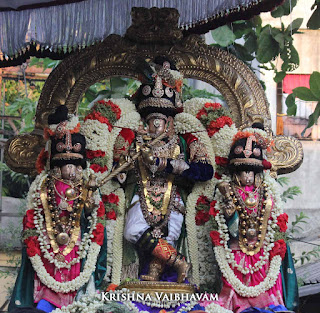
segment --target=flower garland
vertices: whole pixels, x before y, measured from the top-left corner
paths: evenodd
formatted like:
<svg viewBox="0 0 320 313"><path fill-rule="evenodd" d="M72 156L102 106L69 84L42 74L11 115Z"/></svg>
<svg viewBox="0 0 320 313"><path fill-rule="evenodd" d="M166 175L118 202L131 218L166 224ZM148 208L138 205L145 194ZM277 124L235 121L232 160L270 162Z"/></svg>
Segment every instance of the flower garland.
<svg viewBox="0 0 320 313"><path fill-rule="evenodd" d="M234 124L230 125L232 126L226 125L223 127L211 137L211 139L215 155L221 157L226 158L228 157L231 146L232 140L234 136L237 132L238 131L235 125Z"/></svg>
<svg viewBox="0 0 320 313"><path fill-rule="evenodd" d="M97 294L98 295L90 296L83 296L79 301L75 301L71 304L67 306L64 306L60 308L58 308L52 311L52 313L76 313L85 312L94 313L98 311L104 304L101 300L100 296Z"/></svg>
<svg viewBox="0 0 320 313"><path fill-rule="evenodd" d="M213 180L205 182L197 182L193 188L187 199L186 206L186 214L185 219L187 231L187 236L188 246L190 253L190 258L193 269L193 277L196 284L200 285L199 267L200 269L199 258L199 246L197 238L197 231L195 223L196 212L195 209L198 198L202 195L212 197L214 189ZM190 133L197 137L200 142L204 144L207 150L209 159L212 165L215 166L215 162L214 155L211 143L207 133L201 122L192 115L188 113L180 113L175 116L174 122L176 133L181 134Z"/></svg>
<svg viewBox="0 0 320 313"><path fill-rule="evenodd" d="M123 232L124 228L125 206L125 194L122 188L120 188L115 191L119 198L119 202L118 206L119 214L117 218L114 232L113 245L112 254L113 252L113 263L112 276L111 283L119 285L121 280L121 275L123 251Z"/></svg>
<svg viewBox="0 0 320 313"><path fill-rule="evenodd" d="M24 241L27 247L27 253L34 269L38 276L41 282L54 291L67 293L68 292L77 290L87 282L95 268L98 255L103 241L104 223L105 211L100 198L97 192L94 197L96 203L100 202L100 206L95 208L92 213L88 218L90 225L89 231L84 234L79 246L78 257L73 259L69 262L62 262L56 259L54 253L49 251L51 247L45 227L44 215L40 193L42 186L47 178L47 174L43 172L36 177L29 190L27 200L28 209L24 218L24 231L23 235ZM45 258L58 269L65 268L70 269L72 265L79 263L83 259L87 257L83 272L73 280L63 283L57 282L45 269L41 256ZM88 178L90 171L85 169L84 174L84 179Z"/></svg>
<svg viewBox="0 0 320 313"><path fill-rule="evenodd" d="M207 306L205 308L205 312L210 313L233 313L232 311L224 308L217 304L213 302L211 303Z"/></svg>
<svg viewBox="0 0 320 313"><path fill-rule="evenodd" d="M200 286L206 286L210 287L216 276L216 268L214 260L214 252L211 248L211 242L209 234L212 226L211 223L207 223L201 226L196 226L197 237L199 248L200 253L199 254L199 266Z"/></svg>
<svg viewBox="0 0 320 313"><path fill-rule="evenodd" d="M280 255L274 256L270 263L269 270L266 277L262 282L257 285L248 287L241 282L235 275L233 271L230 266L226 264L226 256L225 252L224 247L218 246L214 248L217 261L219 265L221 271L223 275L226 279L232 286L235 291L242 297L256 297L265 292L274 286L278 277L280 270L282 260Z"/></svg>
<svg viewBox="0 0 320 313"><path fill-rule="evenodd" d="M90 247L87 260L86 260L83 271L81 272L79 276L74 279L70 281L64 282L59 282L54 279L46 270L39 254L29 258L34 269L40 281L50 289L58 293L67 293L78 290L86 283L87 283L91 275L94 271L96 266L97 259L101 248L97 243L93 242Z"/></svg>
<svg viewBox="0 0 320 313"><path fill-rule="evenodd" d="M263 253L259 261L254 264L254 266L249 265L248 269L236 263L233 252L228 246L229 237L227 224L221 209L223 202L222 196L218 190L215 199L215 205L214 218L217 223L217 231L212 231L210 235L215 246L214 250L218 263L223 275L232 286L240 295L252 297L259 295L272 287L276 281L280 270L281 261L286 251L285 244L283 240L274 241L275 234L276 230L280 228L278 224L283 225L284 221L288 221L283 213L283 206L275 180L271 178L270 174L267 170L264 179L265 186L269 199L272 194L273 206L270 218L268 222L266 235L263 246ZM232 268L236 268L240 272L245 275L250 273L252 274L260 270L269 260L271 260L268 275L258 286L248 287L242 284L235 275ZM224 175L220 181L229 181L228 176Z"/></svg>
<svg viewBox="0 0 320 313"><path fill-rule="evenodd" d="M134 137L133 130L137 130L141 119L132 101L125 99L109 99L109 101L102 100L95 104L85 119L83 127L83 134L88 135L90 140L89 153L90 167L96 172L98 179L102 179L103 175L111 171L114 159L114 147L119 135L123 137L124 141L129 140L130 144ZM125 195L123 190L118 182L110 181L103 185L100 189L102 197L107 213L107 222L108 242L107 261L108 259L106 281L119 284L120 282L122 263L122 251L123 239L122 237L124 225ZM102 130L105 132L103 140L99 137ZM106 124L108 129L102 125Z"/></svg>

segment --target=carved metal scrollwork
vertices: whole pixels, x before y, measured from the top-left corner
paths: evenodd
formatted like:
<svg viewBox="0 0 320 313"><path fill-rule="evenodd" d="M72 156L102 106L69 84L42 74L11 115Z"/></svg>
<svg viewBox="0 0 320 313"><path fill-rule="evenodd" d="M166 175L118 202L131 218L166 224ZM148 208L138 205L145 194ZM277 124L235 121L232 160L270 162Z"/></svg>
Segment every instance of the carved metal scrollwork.
<svg viewBox="0 0 320 313"><path fill-rule="evenodd" d="M5 155L6 164L14 171L34 176L37 174L35 166L35 162L40 152L44 145L44 140L41 135L33 134L25 134L14 137L6 142Z"/></svg>
<svg viewBox="0 0 320 313"><path fill-rule="evenodd" d="M274 145L271 152L267 154L268 159L272 164L272 170L277 172L277 174L284 174L289 173L294 171L302 164L303 158L303 148L301 142L296 139L292 137L281 136L277 136L273 138L274 140Z"/></svg>
<svg viewBox="0 0 320 313"><path fill-rule="evenodd" d="M158 55L167 56L175 61L179 69L186 78L192 78L204 81L215 87L223 96L230 109L234 120L237 126L251 125L257 116L263 116L265 120L270 121L269 106L263 89L255 74L241 61L231 54L218 48L206 45L201 37L197 35L191 35L183 38L181 31L178 27L177 10L165 8L148 10L144 8L135 8L133 12L133 25L129 27L126 36L110 35L102 42L92 47L87 48L71 55L62 61L53 71L48 78L40 96L36 113L36 132L42 131L47 122L47 117L58 105L66 105L70 112L76 112L78 105L85 91L93 84L104 79L116 76L128 77L137 79L136 66L138 60L142 58L153 58ZM27 164L9 146L6 152L8 165L16 171L34 172L36 153L30 155ZM278 173L292 170L284 163L278 163ZM159 28L165 36L157 37ZM33 145L34 140L31 135L29 147ZM146 25L149 25L148 31L146 31ZM278 156L283 159L278 150Z"/></svg>

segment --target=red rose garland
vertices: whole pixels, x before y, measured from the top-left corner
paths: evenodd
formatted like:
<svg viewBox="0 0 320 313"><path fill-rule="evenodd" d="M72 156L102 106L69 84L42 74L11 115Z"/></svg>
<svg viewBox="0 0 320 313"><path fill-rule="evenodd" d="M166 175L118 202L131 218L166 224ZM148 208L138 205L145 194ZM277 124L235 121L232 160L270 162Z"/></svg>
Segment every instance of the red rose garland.
<svg viewBox="0 0 320 313"><path fill-rule="evenodd" d="M204 210L201 210L197 212L195 217L195 221L197 226L204 225L210 218L210 217L208 212Z"/></svg>
<svg viewBox="0 0 320 313"><path fill-rule="evenodd" d="M228 114L224 108L218 103L212 103L209 102L205 103L203 108L197 113L196 118L200 120L204 126L205 126L208 133L209 137L211 137L226 125L231 126L233 123L232 119L226 114Z"/></svg>
<svg viewBox="0 0 320 313"><path fill-rule="evenodd" d="M281 258L284 259L286 253L286 249L287 250L285 241L283 239L277 240L279 241L274 242L274 246L270 252L270 253L269 257L271 261L275 255L280 255Z"/></svg>
<svg viewBox="0 0 320 313"><path fill-rule="evenodd" d="M287 229L288 217L287 213L282 213L284 214L279 215L277 219L277 224L279 227L280 232L286 232Z"/></svg>
<svg viewBox="0 0 320 313"><path fill-rule="evenodd" d="M210 235L212 242L214 246L222 246L223 244L222 245L220 241L221 241L220 235L218 231L213 230L213 231L210 232Z"/></svg>

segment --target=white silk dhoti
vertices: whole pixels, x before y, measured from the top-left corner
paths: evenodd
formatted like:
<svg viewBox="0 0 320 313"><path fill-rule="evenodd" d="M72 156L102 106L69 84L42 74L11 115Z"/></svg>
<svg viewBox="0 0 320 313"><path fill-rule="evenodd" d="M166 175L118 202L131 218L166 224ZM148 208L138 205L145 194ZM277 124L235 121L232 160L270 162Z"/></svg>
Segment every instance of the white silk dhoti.
<svg viewBox="0 0 320 313"><path fill-rule="evenodd" d="M145 231L150 227L143 216L139 199L139 195L135 195L131 202L132 206L129 210L126 217L126 222L124 231L124 235L125 239L134 244L138 241ZM175 247L180 235L183 222L183 215L176 211L171 211L169 216L168 227L168 236L165 238L169 244ZM182 205L182 201L180 198L180 202Z"/></svg>

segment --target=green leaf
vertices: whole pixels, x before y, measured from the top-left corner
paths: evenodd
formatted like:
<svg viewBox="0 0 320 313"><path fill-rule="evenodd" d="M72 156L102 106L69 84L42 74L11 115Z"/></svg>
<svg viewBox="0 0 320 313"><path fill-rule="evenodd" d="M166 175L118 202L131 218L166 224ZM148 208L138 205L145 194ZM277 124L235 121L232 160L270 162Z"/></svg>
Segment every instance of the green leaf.
<svg viewBox="0 0 320 313"><path fill-rule="evenodd" d="M287 110L287 114L290 116L295 116L296 114L297 106L295 102L295 94L293 93L289 95L288 96L286 99Z"/></svg>
<svg viewBox="0 0 320 313"><path fill-rule="evenodd" d="M234 34L236 39L242 38L245 35L251 32L253 32L252 27L249 27L246 22L247 21L243 21L239 23L232 23L232 28L231 28Z"/></svg>
<svg viewBox="0 0 320 313"><path fill-rule="evenodd" d="M320 115L320 102L318 102L316 107L314 111L310 116L309 114L309 119L308 124L304 130L302 131L301 135L304 136L304 134L307 128L309 128L313 126L317 121Z"/></svg>
<svg viewBox="0 0 320 313"><path fill-rule="evenodd" d="M287 33L291 34L292 31L292 34L297 32L299 29L303 21L303 18L298 18L294 20L293 21L288 27L287 26L286 33Z"/></svg>
<svg viewBox="0 0 320 313"><path fill-rule="evenodd" d="M310 89L314 96L320 101L320 73L318 72L313 72L310 77L309 84L310 82Z"/></svg>
<svg viewBox="0 0 320 313"><path fill-rule="evenodd" d="M269 27L266 27L261 33L258 40L257 60L261 63L266 63L272 60L278 56L279 52L279 42L275 41L273 37L270 33Z"/></svg>
<svg viewBox="0 0 320 313"><path fill-rule="evenodd" d="M317 101L318 99L318 98L314 96L314 95L311 91L311 90L305 87L297 87L293 89L293 91L294 95L300 99L306 101Z"/></svg>
<svg viewBox="0 0 320 313"><path fill-rule="evenodd" d="M247 49L248 53L253 54L257 49L258 48L257 37L255 33L251 33L246 36L245 37L246 40L244 46Z"/></svg>
<svg viewBox="0 0 320 313"><path fill-rule="evenodd" d="M285 77L286 76L286 72L277 72L274 78L274 81L277 83L281 82Z"/></svg>
<svg viewBox="0 0 320 313"><path fill-rule="evenodd" d="M279 178L278 176L277 181L283 188L285 186L283 185L288 185L289 181L289 178L284 176L280 177Z"/></svg>
<svg viewBox="0 0 320 313"><path fill-rule="evenodd" d="M294 7L296 6L297 2L297 0L286 0L283 5L282 5L277 8L272 12L271 11L271 16L275 18L281 17L285 15L289 15Z"/></svg>
<svg viewBox="0 0 320 313"><path fill-rule="evenodd" d="M233 44L234 50L234 54L243 61L252 61L254 58L254 56L249 53L245 47L239 44L235 43Z"/></svg>
<svg viewBox="0 0 320 313"><path fill-rule="evenodd" d="M307 23L307 27L310 29L314 29L315 30L320 28L320 6L318 6L316 10L315 10L310 18Z"/></svg>
<svg viewBox="0 0 320 313"><path fill-rule="evenodd" d="M295 104L294 106L288 107L287 108L287 115L290 116L295 116L297 111L297 105Z"/></svg>
<svg viewBox="0 0 320 313"><path fill-rule="evenodd" d="M223 26L218 28L211 31L211 34L216 43L223 47L226 47L233 43L235 41L236 37L230 28L226 25Z"/></svg>
<svg viewBox="0 0 320 313"><path fill-rule="evenodd" d="M284 49L285 40L285 36L284 34L280 32L281 33L278 33L275 37L274 35L274 39L279 43L279 46L281 50Z"/></svg>

